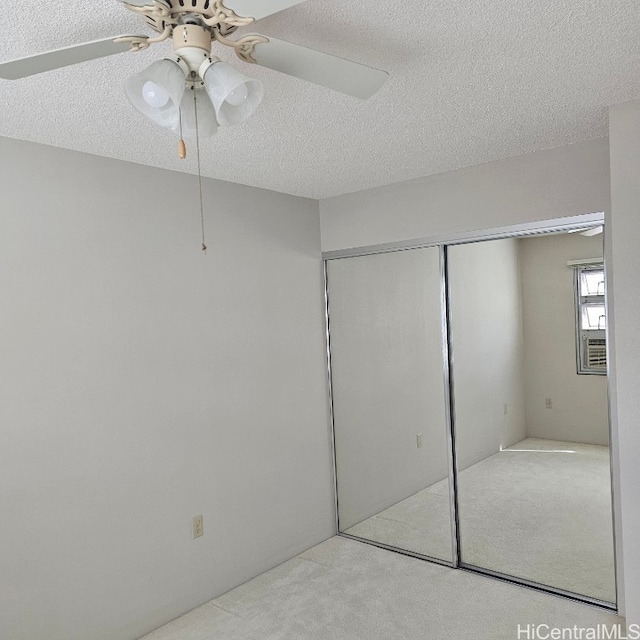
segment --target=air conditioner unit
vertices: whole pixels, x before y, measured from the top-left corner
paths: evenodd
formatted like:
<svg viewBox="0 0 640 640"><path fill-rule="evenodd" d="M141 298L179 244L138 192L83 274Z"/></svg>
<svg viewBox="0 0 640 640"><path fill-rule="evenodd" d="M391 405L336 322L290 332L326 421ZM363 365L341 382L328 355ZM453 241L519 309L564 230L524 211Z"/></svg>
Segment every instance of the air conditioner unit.
<svg viewBox="0 0 640 640"><path fill-rule="evenodd" d="M597 369L602 370L606 369L607 361L606 340L602 338L587 338L586 343L585 364L588 369Z"/></svg>

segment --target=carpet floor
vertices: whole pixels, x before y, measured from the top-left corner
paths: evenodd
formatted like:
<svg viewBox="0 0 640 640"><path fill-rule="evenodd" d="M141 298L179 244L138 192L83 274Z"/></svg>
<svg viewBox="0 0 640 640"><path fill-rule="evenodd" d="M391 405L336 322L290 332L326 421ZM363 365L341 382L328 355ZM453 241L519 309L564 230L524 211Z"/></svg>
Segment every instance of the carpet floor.
<svg viewBox="0 0 640 640"><path fill-rule="evenodd" d="M468 640L515 640L523 638L528 625L547 625L551 628L597 628L599 624L610 628L625 621L611 613L585 605L477 575L414 559L348 539L335 537L179 618L146 636L144 640Z"/></svg>
<svg viewBox="0 0 640 640"><path fill-rule="evenodd" d="M615 602L615 583L609 459L608 447L538 439L527 439L461 471L458 478L458 494L462 560L468 564L610 602ZM437 558L451 560L448 480L443 480L374 516L348 529L345 533Z"/></svg>

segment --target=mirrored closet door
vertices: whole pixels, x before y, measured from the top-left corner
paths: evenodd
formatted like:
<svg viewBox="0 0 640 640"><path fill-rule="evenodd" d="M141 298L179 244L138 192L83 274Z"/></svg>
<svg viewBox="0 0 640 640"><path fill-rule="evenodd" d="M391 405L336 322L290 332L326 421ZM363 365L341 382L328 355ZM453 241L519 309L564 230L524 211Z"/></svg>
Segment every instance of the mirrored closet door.
<svg viewBox="0 0 640 640"><path fill-rule="evenodd" d="M452 540L442 331L440 258L438 247L333 260L327 263L327 281L339 525L340 531L349 535L430 558L452 562Z"/></svg>
<svg viewBox="0 0 640 640"><path fill-rule="evenodd" d="M608 419L606 314L602 227L560 222L556 228L499 239L453 241L448 244L326 260L326 271L339 532L377 545L615 608L616 591Z"/></svg>
<svg viewBox="0 0 640 640"><path fill-rule="evenodd" d="M448 248L448 277L453 365L453 385L460 557L462 564L608 603L616 601L609 453L603 254L602 236L566 232L458 245Z"/></svg>

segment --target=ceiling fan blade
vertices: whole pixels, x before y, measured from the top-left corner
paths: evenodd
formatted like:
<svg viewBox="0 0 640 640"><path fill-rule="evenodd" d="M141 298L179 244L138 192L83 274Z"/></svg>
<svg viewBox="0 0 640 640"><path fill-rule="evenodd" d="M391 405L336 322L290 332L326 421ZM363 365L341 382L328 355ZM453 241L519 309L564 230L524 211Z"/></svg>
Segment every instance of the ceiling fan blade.
<svg viewBox="0 0 640 640"><path fill-rule="evenodd" d="M256 20L263 18L306 1L307 0L222 0L225 7L232 10L240 17L252 17Z"/></svg>
<svg viewBox="0 0 640 640"><path fill-rule="evenodd" d="M389 77L387 72L301 46L269 37L267 43L258 43L255 47L252 56L259 65L362 99L367 99L380 89Z"/></svg>
<svg viewBox="0 0 640 640"><path fill-rule="evenodd" d="M124 42L114 42L114 38L103 39L50 51L11 61L0 63L0 78L13 80L71 65L78 63L100 58L130 50L130 43Z"/></svg>

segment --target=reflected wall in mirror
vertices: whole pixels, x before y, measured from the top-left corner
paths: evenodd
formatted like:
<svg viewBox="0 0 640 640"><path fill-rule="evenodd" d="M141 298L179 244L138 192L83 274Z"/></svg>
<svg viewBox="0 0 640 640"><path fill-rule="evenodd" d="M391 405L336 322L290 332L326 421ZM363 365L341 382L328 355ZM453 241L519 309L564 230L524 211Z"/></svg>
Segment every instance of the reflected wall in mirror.
<svg viewBox="0 0 640 640"><path fill-rule="evenodd" d="M606 374L603 368L606 350L602 311L604 278L591 294L579 288L578 266L587 264L594 269L589 278L598 280L596 259L603 256L602 236L567 232L452 246L448 248L448 273L455 409L455 435L461 563L605 602L616 603L615 587ZM598 323L590 328L585 306L600 304ZM579 373L581 360L589 370Z"/></svg>
<svg viewBox="0 0 640 640"><path fill-rule="evenodd" d="M353 536L425 556L449 562L453 561L448 476L449 467L442 346L441 283L438 247L327 261L327 274L332 384L339 522L340 531Z"/></svg>

